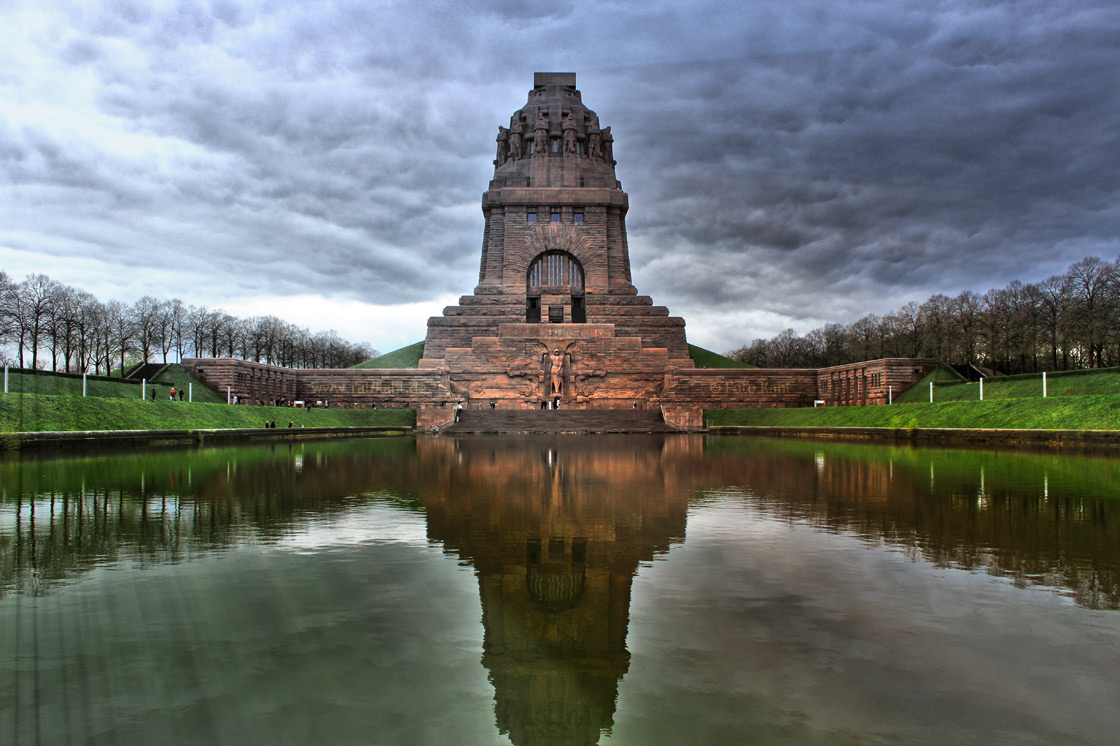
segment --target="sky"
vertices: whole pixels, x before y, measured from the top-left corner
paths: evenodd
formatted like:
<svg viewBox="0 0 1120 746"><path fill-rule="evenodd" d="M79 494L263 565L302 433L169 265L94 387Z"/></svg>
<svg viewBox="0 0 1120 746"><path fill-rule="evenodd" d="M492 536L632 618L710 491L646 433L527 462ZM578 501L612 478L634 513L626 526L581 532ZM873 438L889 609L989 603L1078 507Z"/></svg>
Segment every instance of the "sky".
<svg viewBox="0 0 1120 746"><path fill-rule="evenodd" d="M38 271L109 301L151 295L247 316L272 314L315 331L329 329L385 352L424 338L427 318L474 290L484 230L480 199L491 177L496 128L525 103L536 71L575 71L584 102L613 131L617 175L631 200L627 223L634 285L685 321L689 341L721 353L790 328L802 334L829 322L847 323L931 296L1043 280L1088 255L1113 261L1120 252L1120 5L1113 0L745 0L546 2L323 0L83 2L0 0L0 268L16 281Z"/></svg>

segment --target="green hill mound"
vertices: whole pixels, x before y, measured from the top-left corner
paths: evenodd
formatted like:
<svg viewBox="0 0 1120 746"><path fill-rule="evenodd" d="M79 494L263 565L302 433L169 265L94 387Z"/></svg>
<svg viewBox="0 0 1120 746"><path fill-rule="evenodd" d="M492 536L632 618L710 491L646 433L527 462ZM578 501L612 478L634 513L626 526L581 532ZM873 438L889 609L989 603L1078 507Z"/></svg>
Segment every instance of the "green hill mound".
<svg viewBox="0 0 1120 746"><path fill-rule="evenodd" d="M727 357L703 348L690 344L688 346L690 357L698 368L710 369L727 368L752 368L756 367Z"/></svg>
<svg viewBox="0 0 1120 746"><path fill-rule="evenodd" d="M894 396L893 403L929 403L929 387L932 382L935 388L935 400L941 400L937 393L946 385L951 384L967 385L961 375L947 365L941 364L904 392Z"/></svg>
<svg viewBox="0 0 1120 746"><path fill-rule="evenodd" d="M354 369L366 369L370 368L385 369L418 369L418 364L424 353L425 342L421 341L398 349L350 367Z"/></svg>

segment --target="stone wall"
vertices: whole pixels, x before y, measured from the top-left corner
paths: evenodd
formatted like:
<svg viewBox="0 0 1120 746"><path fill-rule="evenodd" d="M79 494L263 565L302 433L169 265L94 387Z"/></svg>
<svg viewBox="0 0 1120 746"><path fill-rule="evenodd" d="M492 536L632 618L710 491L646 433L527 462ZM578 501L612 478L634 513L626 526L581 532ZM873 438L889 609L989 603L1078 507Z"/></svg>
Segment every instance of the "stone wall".
<svg viewBox="0 0 1120 746"><path fill-rule="evenodd" d="M931 359L890 358L826 368L818 370L818 393L816 398L829 406L838 405L856 405L887 404L896 396L906 390L936 367L938 361Z"/></svg>
<svg viewBox="0 0 1120 746"><path fill-rule="evenodd" d="M233 359L183 359L183 365L212 388L245 404L291 404L300 400L311 406L330 406L346 408L409 408L416 409L450 407L451 398L446 370L378 369L290 369Z"/></svg>
<svg viewBox="0 0 1120 746"><path fill-rule="evenodd" d="M221 394L228 394L230 401L247 404L275 404L279 402L290 402L297 399L297 370L229 358L182 359L182 365L210 387Z"/></svg>
<svg viewBox="0 0 1120 746"><path fill-rule="evenodd" d="M560 353L561 406L576 409L660 408L669 422L685 428L701 428L703 409L758 408L885 404L934 368L937 362L929 359L886 359L821 369L699 369L683 367L663 348L642 347L639 337L616 337L613 325L593 324L499 325L498 336L474 338L470 347L448 348L440 365L413 370L385 369L296 370L231 359L187 359L182 363L210 386L247 404L306 402L310 405L349 408L416 408L419 427L425 429L452 421L456 405L510 409L537 409L556 398L551 390L553 351Z"/></svg>

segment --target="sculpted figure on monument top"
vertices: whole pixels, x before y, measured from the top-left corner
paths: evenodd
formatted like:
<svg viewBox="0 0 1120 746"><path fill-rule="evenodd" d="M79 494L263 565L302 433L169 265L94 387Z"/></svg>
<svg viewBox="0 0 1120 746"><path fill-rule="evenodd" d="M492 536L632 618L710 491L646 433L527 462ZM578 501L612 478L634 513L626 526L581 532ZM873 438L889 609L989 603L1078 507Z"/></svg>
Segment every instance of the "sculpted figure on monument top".
<svg viewBox="0 0 1120 746"><path fill-rule="evenodd" d="M533 152L534 156L546 156L548 153L548 118L547 113L543 108L538 110L538 115L534 129L533 142Z"/></svg>
<svg viewBox="0 0 1120 746"><path fill-rule="evenodd" d="M602 130L602 153L604 161L609 165L614 165L613 152L613 137L611 133L611 127L609 126Z"/></svg>
<svg viewBox="0 0 1120 746"><path fill-rule="evenodd" d="M587 153L590 158L595 159L602 159L601 135L598 129L589 130L588 137Z"/></svg>
<svg viewBox="0 0 1120 746"><path fill-rule="evenodd" d="M502 166L507 160L509 152L509 129L499 126L499 131L496 138L497 145L496 156L493 164L497 167Z"/></svg>
<svg viewBox="0 0 1120 746"><path fill-rule="evenodd" d="M565 117L562 123L563 139L563 152L566 154L578 154L577 137L577 126L571 115Z"/></svg>
<svg viewBox="0 0 1120 746"><path fill-rule="evenodd" d="M587 135L587 154L590 159L602 159L601 140L601 136L598 116L593 112L589 111L586 127Z"/></svg>
<svg viewBox="0 0 1120 746"><path fill-rule="evenodd" d="M515 114L511 120L511 125L509 131L509 158L514 161L522 159L523 154L523 133L524 125L520 118L520 114Z"/></svg>

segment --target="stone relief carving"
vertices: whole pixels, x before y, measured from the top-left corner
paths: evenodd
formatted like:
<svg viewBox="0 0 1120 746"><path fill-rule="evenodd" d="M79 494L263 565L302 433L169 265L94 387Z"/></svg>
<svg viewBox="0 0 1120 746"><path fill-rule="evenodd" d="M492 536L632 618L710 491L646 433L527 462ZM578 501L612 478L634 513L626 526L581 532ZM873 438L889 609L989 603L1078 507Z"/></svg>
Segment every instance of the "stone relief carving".
<svg viewBox="0 0 1120 746"><path fill-rule="evenodd" d="M553 349L550 355L550 394L555 395L560 395L564 393L563 370L564 356L559 349Z"/></svg>
<svg viewBox="0 0 1120 746"><path fill-rule="evenodd" d="M573 361L571 351L579 346L579 341L571 342L556 341L550 346L538 342L536 346L539 351L539 359L542 373L540 382L548 384L538 390L550 398L562 396L570 397L576 394L569 385L569 380L572 376L573 368Z"/></svg>

